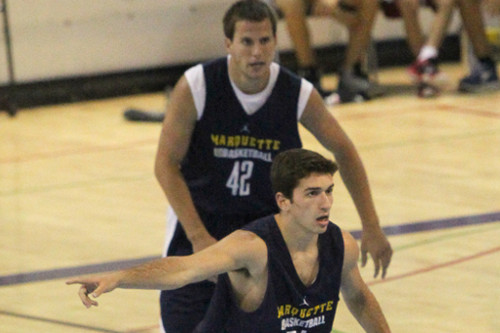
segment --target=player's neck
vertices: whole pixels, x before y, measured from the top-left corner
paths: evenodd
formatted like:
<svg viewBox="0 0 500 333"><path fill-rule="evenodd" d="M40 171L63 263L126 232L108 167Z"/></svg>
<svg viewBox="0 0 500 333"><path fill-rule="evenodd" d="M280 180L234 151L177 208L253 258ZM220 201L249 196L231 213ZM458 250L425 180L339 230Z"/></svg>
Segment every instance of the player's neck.
<svg viewBox="0 0 500 333"><path fill-rule="evenodd" d="M229 66L229 76L231 81L235 84L238 89L244 93L249 95L258 93L263 91L267 86L269 82L270 78L270 70L266 72L266 75L258 77L252 78L244 73L237 70L232 66Z"/></svg>
<svg viewBox="0 0 500 333"><path fill-rule="evenodd" d="M283 214L278 214L275 216L278 226L290 252L301 251L306 251L312 247L316 247L319 235L306 229L301 225L293 220L292 217L287 216Z"/></svg>

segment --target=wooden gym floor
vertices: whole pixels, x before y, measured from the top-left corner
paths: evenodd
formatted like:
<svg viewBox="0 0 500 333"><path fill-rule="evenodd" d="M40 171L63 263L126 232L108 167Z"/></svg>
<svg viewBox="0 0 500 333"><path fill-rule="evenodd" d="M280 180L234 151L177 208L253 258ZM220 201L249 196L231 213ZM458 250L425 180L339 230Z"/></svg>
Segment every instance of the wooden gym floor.
<svg viewBox="0 0 500 333"><path fill-rule="evenodd" d="M21 110L14 119L0 113L0 331L4 333L17 332L158 332L158 291L119 290L100 297L100 307L86 310L77 297L77 287L63 284L68 276L127 266L145 259L159 256L162 252L167 202L153 176L153 162L160 129L160 124L126 122L121 115L127 106L160 111L166 103L161 93ZM458 63L441 67L449 75L449 85L439 98L423 100L416 97L403 68L386 69L380 72L380 82L388 88L385 96L367 103L337 106L331 109L355 143L366 167L379 216L395 251L386 280L372 279L373 269L371 263L360 271L382 305L393 332L471 332L492 333L500 331L500 92L476 95L461 95L455 92L456 82L466 72ZM361 226L345 187L336 186L332 220L356 234ZM341 301L334 327L337 332L362 332ZM308 133L303 133L305 147L326 153ZM334 88L335 78L325 77L325 86Z"/></svg>

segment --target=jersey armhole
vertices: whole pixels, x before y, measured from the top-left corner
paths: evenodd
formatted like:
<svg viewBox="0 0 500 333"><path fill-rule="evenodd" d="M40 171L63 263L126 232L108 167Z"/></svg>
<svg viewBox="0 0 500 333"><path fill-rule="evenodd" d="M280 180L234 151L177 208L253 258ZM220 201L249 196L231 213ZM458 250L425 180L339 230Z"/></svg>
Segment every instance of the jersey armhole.
<svg viewBox="0 0 500 333"><path fill-rule="evenodd" d="M311 94L313 89L313 85L308 81L302 78L301 81L300 91L299 96L297 108L297 119L299 122L301 118L306 106Z"/></svg>
<svg viewBox="0 0 500 333"><path fill-rule="evenodd" d="M270 264L271 260L271 256L267 242L257 233L253 231L244 229L243 230L254 233L257 237L263 241L266 247L267 256L266 269L267 280L265 290L264 290L260 304L255 308L251 310L248 310L241 308L235 291L233 285L233 281L231 278L231 272L225 273L225 279L227 291L231 301L238 310L245 313L256 313L262 310L262 307L269 297L269 293L271 292L270 286L271 280Z"/></svg>
<svg viewBox="0 0 500 333"><path fill-rule="evenodd" d="M206 99L206 85L202 63L197 65L187 70L184 74L186 78L192 94L197 113L197 120L201 119L205 105Z"/></svg>

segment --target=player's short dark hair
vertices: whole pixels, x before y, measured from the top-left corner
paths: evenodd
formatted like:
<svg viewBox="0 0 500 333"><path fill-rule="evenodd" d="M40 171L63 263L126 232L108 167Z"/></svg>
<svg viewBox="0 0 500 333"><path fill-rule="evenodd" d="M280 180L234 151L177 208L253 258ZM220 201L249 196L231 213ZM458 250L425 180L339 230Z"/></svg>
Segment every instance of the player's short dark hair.
<svg viewBox="0 0 500 333"><path fill-rule="evenodd" d="M324 157L320 154L306 149L292 149L280 153L274 158L271 169L271 183L274 194L281 192L287 198L292 199L293 190L298 186L300 180L305 178L314 173L321 174L328 174L333 175L339 169L336 163Z"/></svg>
<svg viewBox="0 0 500 333"><path fill-rule="evenodd" d="M267 19L269 19L272 25L273 35L276 36L277 24L276 16L270 7L265 3L260 0L241 0L234 3L227 11L223 19L223 27L225 36L231 40L234 38L235 26L238 21L242 21L244 20L254 22L261 22Z"/></svg>

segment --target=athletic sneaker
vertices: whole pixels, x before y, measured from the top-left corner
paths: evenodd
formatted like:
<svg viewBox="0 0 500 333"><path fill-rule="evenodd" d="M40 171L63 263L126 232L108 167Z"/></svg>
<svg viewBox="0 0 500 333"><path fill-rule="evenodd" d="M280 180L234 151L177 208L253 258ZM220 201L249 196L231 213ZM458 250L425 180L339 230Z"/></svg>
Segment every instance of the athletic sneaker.
<svg viewBox="0 0 500 333"><path fill-rule="evenodd" d="M500 84L497 73L496 66L495 62L491 58L487 58L479 61L479 66L468 76L462 79L459 84L458 90L462 92L470 93L474 93L495 90L500 89Z"/></svg>
<svg viewBox="0 0 500 333"><path fill-rule="evenodd" d="M440 71L439 71L437 58L430 58L423 61L419 60L415 61L408 69L408 73L414 82L417 83L424 81L429 83L435 81L440 75Z"/></svg>
<svg viewBox="0 0 500 333"><path fill-rule="evenodd" d="M436 97L440 94L440 90L434 85L423 82L419 82L417 88L417 92L419 97L424 98L431 98Z"/></svg>
<svg viewBox="0 0 500 333"><path fill-rule="evenodd" d="M435 97L439 94L440 90L437 83L443 79L441 74L438 68L437 62L437 58L430 58L424 61L418 60L416 61L408 68L408 72L413 82L417 83L417 93L419 97L426 98L430 98Z"/></svg>
<svg viewBox="0 0 500 333"><path fill-rule="evenodd" d="M337 92L341 103L356 102L362 102L370 99L369 88L370 90L370 83L368 79L364 77L357 76L352 73L343 73L340 77Z"/></svg>

